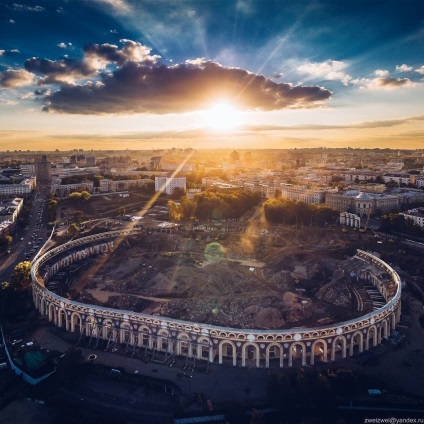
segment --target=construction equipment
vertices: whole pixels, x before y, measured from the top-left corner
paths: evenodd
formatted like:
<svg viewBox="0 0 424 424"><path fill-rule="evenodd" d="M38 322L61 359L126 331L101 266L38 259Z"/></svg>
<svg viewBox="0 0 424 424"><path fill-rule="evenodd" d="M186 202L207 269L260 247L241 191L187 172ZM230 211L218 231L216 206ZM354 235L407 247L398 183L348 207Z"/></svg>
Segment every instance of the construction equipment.
<svg viewBox="0 0 424 424"><path fill-rule="evenodd" d="M372 210L372 209L371 207L368 211L368 213L366 223L364 228L359 230L361 233L365 233L368 227L369 222Z"/></svg>

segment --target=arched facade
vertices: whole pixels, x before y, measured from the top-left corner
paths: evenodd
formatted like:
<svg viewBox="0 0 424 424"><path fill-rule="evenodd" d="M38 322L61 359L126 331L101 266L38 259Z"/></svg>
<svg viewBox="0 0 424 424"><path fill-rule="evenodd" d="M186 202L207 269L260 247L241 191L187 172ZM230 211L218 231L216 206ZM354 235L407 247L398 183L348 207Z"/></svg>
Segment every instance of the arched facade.
<svg viewBox="0 0 424 424"><path fill-rule="evenodd" d="M373 273L368 270L363 276L386 298L386 304L373 312L352 320L327 326L312 328L300 328L284 330L260 330L219 327L207 324L199 324L168 318L79 303L61 297L46 288L47 283L57 272L76 261L86 257L104 253L113 248L114 238L141 233L140 229L132 229L99 234L76 240L54 248L35 260L31 272L34 303L41 315L46 315L50 322L71 332L76 332L85 337L96 337L111 342L142 349L156 350L198 360L230 364L234 366L274 367L314 365L320 362L332 361L354 355L378 345L385 338L389 337L400 317L400 306L401 284L398 274L388 265L370 253L358 250L355 257L376 267L380 272ZM48 261L44 276L39 274L40 266ZM382 281L379 276L383 274L390 277Z"/></svg>

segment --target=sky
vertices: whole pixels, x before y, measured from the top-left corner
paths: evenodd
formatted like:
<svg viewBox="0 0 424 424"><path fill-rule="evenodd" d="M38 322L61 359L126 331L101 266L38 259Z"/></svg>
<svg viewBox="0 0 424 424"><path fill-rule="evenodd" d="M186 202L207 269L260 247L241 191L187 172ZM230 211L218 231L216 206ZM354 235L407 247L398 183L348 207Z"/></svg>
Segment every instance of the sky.
<svg viewBox="0 0 424 424"><path fill-rule="evenodd" d="M260 149L334 147L424 149L424 2L420 0L193 0L0 0L0 150L103 149L143 149L176 147Z"/></svg>

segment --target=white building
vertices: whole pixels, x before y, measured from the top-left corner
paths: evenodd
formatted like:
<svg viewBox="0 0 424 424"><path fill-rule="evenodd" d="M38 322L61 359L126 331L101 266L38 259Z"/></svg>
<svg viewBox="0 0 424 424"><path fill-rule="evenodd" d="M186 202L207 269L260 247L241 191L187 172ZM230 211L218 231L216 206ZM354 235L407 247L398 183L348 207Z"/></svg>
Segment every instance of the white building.
<svg viewBox="0 0 424 424"><path fill-rule="evenodd" d="M102 179L99 183L100 188L100 192L113 192L126 191L133 187L140 187L148 184L152 179L138 179L120 180Z"/></svg>
<svg viewBox="0 0 424 424"><path fill-rule="evenodd" d="M325 202L325 194L332 191L332 189L310 189L306 187L287 184L282 183L280 186L281 190L282 197L286 197L293 201L301 201L307 203L314 204L318 205Z"/></svg>
<svg viewBox="0 0 424 424"><path fill-rule="evenodd" d="M409 210L406 212L401 212L400 215L404 215L405 219L409 219L413 221L414 223L422 228L424 228L424 213L419 211L418 209L411 209L413 210Z"/></svg>
<svg viewBox="0 0 424 424"><path fill-rule="evenodd" d="M175 188L180 188L184 190L186 190L186 177L169 178L167 177L155 177L155 191L161 191L166 193L167 194L172 194Z"/></svg>
<svg viewBox="0 0 424 424"><path fill-rule="evenodd" d="M35 165L33 164L23 164L21 165L20 166L20 171L23 177L27 178L34 177L35 175Z"/></svg>
<svg viewBox="0 0 424 424"><path fill-rule="evenodd" d="M91 193L93 192L94 184L92 181L81 181L83 182L72 184L58 185L52 186L52 190L54 194L60 197L65 197L69 195L71 193L76 191L83 190L88 192Z"/></svg>
<svg viewBox="0 0 424 424"><path fill-rule="evenodd" d="M28 179L24 180L19 184L4 184L0 185L0 196L25 196L30 194L35 184L35 178L33 179Z"/></svg>

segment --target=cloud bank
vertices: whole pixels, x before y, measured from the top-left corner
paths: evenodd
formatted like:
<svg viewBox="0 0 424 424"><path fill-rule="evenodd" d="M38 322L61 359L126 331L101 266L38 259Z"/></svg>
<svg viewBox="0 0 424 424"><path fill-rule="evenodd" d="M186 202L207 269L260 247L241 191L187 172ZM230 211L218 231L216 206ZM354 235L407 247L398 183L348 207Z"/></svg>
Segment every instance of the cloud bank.
<svg viewBox="0 0 424 424"><path fill-rule="evenodd" d="M287 83L273 81L265 76L254 74L243 69L225 67L215 62L202 59L189 60L180 64L172 65L161 63L160 56L151 54L151 49L134 40L121 39L121 47L110 43L85 45L82 58L72 58L65 56L58 60L34 57L24 61L25 70L19 70L22 82L37 79L38 85L45 87L37 90L38 98L44 102L43 111L73 114L123 114L146 113L159 114L187 112L207 108L216 101L226 101L241 109L250 110L275 110L287 108L308 108L320 106L324 101L330 98L332 93L327 89L317 86L297 86ZM3 72L3 87L8 88L13 86ZM15 87L18 82L18 75L15 75Z"/></svg>

